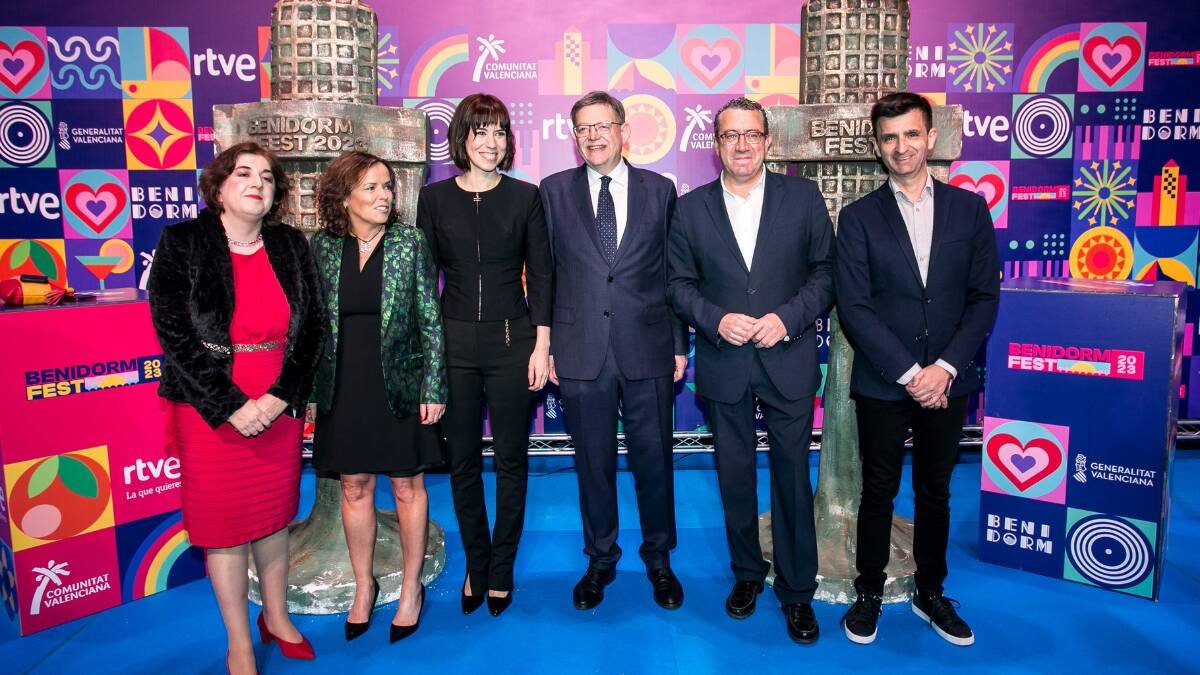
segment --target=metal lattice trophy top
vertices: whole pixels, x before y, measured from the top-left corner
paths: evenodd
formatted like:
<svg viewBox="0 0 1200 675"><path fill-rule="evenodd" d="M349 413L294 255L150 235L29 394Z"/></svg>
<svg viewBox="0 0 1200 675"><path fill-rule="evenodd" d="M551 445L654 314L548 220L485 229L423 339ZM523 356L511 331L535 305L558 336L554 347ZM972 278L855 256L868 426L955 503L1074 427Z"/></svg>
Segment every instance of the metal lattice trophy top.
<svg viewBox="0 0 1200 675"><path fill-rule="evenodd" d="M906 85L909 15L908 0L811 0L803 7L802 22L804 33L804 76L802 98L805 103L851 103L876 101L881 92L902 90Z"/></svg>
<svg viewBox="0 0 1200 675"><path fill-rule="evenodd" d="M272 101L315 100L375 104L377 100L376 74L377 64L376 36L378 31L376 14L370 7L356 0L279 0L272 9L270 90Z"/></svg>

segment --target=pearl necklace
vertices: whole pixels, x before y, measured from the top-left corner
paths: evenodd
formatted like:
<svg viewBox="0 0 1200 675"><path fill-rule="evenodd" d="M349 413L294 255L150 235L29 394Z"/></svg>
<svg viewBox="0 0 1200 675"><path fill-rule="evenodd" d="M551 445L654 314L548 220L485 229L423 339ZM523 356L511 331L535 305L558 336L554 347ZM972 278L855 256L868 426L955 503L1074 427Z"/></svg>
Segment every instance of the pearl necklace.
<svg viewBox="0 0 1200 675"><path fill-rule="evenodd" d="M226 235L228 245L240 248L248 248L253 247L261 243L263 239L262 235L260 231L256 238L248 242L236 240Z"/></svg>

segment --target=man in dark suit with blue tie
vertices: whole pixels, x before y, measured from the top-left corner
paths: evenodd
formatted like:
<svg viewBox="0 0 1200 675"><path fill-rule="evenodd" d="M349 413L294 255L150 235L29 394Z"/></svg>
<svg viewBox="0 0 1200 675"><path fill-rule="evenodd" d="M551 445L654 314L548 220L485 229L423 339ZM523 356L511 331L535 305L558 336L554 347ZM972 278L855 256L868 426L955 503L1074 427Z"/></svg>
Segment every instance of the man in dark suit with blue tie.
<svg viewBox="0 0 1200 675"><path fill-rule="evenodd" d="M629 132L622 103L605 92L591 92L575 103L571 111L572 127L584 166L550 175L540 185L555 263L555 291L551 338L551 380L560 386L567 426L574 443L588 569L573 590L574 607L586 611L603 601L603 588L613 581L619 556L616 480L618 410L623 421L628 461L634 477L643 541L639 551L652 584L654 601L668 610L680 607L684 593L670 566L669 554L676 544L672 451L674 382L681 380L687 361L687 331L668 306L666 296L666 238L677 198L673 183L661 175L627 165L621 153Z"/></svg>
<svg viewBox="0 0 1200 675"><path fill-rule="evenodd" d="M973 632L956 612L957 603L943 595L949 526L949 483L957 457L968 394L978 387L979 379L974 360L996 317L999 293L999 266L993 225L986 202L980 196L932 179L926 162L938 139L929 102L919 95L901 91L879 98L871 112L876 150L890 177L882 187L844 208L839 217L835 269L839 318L855 353L850 389L856 404L863 481L857 531L857 599L842 621L847 638L863 645L875 640L890 548L894 498L898 492L908 429L912 429L916 584L911 610L949 642L964 646L974 643Z"/></svg>
<svg viewBox="0 0 1200 675"><path fill-rule="evenodd" d="M720 178L680 198L671 229L669 250L670 278L668 290L673 307L696 331L696 387L705 402L714 439L718 478L735 581L726 603L727 614L741 620L752 613L770 566L762 557L757 524L755 399L762 403L770 450L771 505L776 595L783 606L789 637L802 644L816 641L820 630L810 605L816 588L817 556L809 465L814 397L821 382L814 322L828 310L833 300L831 269L833 233L824 200L813 181L766 172L764 161L771 142L765 111L754 101L738 97L721 108L716 117L716 135L723 169Z"/></svg>

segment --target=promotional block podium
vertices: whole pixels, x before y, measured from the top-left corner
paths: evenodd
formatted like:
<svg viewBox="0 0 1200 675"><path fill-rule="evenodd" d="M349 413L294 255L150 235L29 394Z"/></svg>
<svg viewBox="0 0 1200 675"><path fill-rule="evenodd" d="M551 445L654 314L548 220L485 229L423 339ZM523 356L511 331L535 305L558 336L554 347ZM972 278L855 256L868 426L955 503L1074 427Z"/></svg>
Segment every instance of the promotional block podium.
<svg viewBox="0 0 1200 675"><path fill-rule="evenodd" d="M17 621L23 636L203 577L203 550L190 546L179 513L179 460L164 454L164 423L156 386L161 373L161 351L151 326L148 304L130 291L132 301L0 310L0 463L3 469L0 494L0 596L9 619Z"/></svg>
<svg viewBox="0 0 1200 675"><path fill-rule="evenodd" d="M999 313L988 347L980 506L979 553L983 561L1149 598L1158 598L1167 525L1185 315L1184 284L1172 282L1132 282L1022 278L1003 284Z"/></svg>

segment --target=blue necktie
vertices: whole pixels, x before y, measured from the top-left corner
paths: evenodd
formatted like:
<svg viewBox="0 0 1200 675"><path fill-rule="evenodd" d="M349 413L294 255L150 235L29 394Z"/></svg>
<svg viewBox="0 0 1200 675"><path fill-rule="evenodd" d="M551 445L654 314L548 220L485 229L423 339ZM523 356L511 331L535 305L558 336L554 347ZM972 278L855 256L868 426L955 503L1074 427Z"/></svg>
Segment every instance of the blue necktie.
<svg viewBox="0 0 1200 675"><path fill-rule="evenodd" d="M611 177L607 176L601 176L601 186L597 201L596 222L597 232L605 259L610 265L614 263L618 245L617 236L617 225L614 201L609 188Z"/></svg>

